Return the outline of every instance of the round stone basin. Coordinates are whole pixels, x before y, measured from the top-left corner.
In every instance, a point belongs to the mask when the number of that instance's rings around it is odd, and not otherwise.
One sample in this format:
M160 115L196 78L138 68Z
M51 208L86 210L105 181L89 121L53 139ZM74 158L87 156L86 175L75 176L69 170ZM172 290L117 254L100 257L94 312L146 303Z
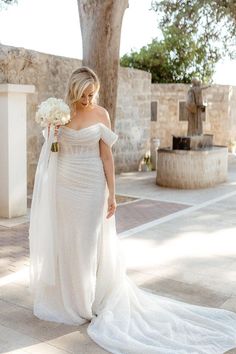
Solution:
M195 150L172 150L169 148L162 148L157 151L157 167L156 184L165 187L183 189L190 189L207 188L226 181L227 180L228 160L228 148L224 146L214 146L203 149Z

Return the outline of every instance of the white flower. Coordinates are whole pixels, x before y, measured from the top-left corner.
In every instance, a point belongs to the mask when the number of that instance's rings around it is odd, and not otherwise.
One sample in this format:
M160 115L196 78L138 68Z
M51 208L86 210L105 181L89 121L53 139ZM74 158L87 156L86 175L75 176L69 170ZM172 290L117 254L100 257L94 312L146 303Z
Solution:
M35 118L36 122L40 124L42 127L46 127L50 124L54 126L59 125L64 125L70 121L70 109L68 105L61 99L53 98L55 97L51 97L44 101L38 106L38 109Z

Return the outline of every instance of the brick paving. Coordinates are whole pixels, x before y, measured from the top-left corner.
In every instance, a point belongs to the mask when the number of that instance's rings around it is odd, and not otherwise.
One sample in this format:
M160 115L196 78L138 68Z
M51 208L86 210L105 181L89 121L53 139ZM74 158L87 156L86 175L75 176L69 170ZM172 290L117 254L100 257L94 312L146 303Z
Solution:
M11 273L24 266L29 266L29 249L28 234L28 230L29 224L25 223L17 226L9 228L5 227L0 227L0 276L11 274Z
M172 214L176 212L190 207L190 205L160 201L145 199L141 199L134 202L122 205L118 205L116 213L116 220L117 232L120 233L141 225L166 216Z
M154 220L171 214L189 207L188 205L143 199L124 197L119 196L118 200L122 203L118 205L116 213L116 220L117 232L120 233ZM11 228L4 227L0 227L0 276L6 275L10 274L18 269L29 265L29 250L28 233L29 223L25 223ZM134 202L125 203L132 200Z

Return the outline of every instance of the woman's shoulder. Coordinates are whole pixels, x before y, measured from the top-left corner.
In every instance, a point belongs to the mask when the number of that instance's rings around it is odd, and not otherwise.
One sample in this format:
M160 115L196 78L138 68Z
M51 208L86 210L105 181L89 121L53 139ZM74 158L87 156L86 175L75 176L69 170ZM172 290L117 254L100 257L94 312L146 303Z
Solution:
M99 105L95 104L94 107L94 112L97 114L99 121L109 127L111 126L111 124L109 114L107 110L103 107Z

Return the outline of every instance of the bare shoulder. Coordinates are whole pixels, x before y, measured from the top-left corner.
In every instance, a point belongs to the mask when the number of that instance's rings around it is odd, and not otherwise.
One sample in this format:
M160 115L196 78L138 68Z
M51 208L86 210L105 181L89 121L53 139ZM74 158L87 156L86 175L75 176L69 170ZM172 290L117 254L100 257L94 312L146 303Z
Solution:
M97 105L95 105L95 109L97 116L98 114L99 121L108 127L111 128L111 124L110 117L108 112L104 107Z

